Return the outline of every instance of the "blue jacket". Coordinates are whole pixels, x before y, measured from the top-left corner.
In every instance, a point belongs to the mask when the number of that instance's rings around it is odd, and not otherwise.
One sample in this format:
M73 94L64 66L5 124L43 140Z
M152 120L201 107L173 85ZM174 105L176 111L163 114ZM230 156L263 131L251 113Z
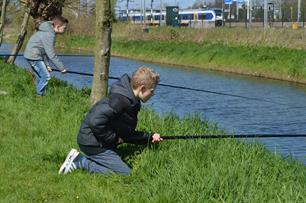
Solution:
M47 21L45 22L44 22L39 26L38 31L33 34L29 40L27 44L24 52L24 56L26 59L33 60L45 60L44 58L46 55L50 61L59 69L61 70L65 69L63 64L59 59L55 53L54 47L55 45L56 34L53 28L52 22L51 21Z
M101 153L105 149L111 148L112 149L116 148L119 137L123 139L125 143L140 144L148 144L152 139L152 135L143 132L135 131L137 124L137 118L141 105L140 101L135 97L130 84L130 77L126 74L121 77L121 79L113 84L108 98L103 99L96 103L87 114L80 128L77 140L80 148L86 155Z

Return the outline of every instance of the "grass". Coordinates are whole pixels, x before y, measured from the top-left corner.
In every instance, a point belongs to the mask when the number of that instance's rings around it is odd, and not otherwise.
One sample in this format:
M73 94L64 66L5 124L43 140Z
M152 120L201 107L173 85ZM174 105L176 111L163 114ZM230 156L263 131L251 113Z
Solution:
M253 28L251 30L240 28L235 28L231 29L225 28L205 30L196 30L185 28L178 29L165 27L166 28L152 28L149 33L143 33L139 27L123 24L115 24L114 27L112 47L112 54L114 55L152 62L215 70L230 72L297 82L306 83L306 49L300 41L305 38L303 30L274 29L266 31L258 28ZM90 50L91 53L94 48L95 37L83 35L77 37L70 33L69 35L60 36L58 46L67 50L74 50L83 51ZM126 32L120 32L123 28L127 30Z
M283 48L261 47L256 47L232 46L216 43L197 43L169 41L114 41L113 46L113 52L121 56L130 56L137 59L144 59L148 61L164 63L210 69L247 74L257 76L263 76L267 77L300 82L306 82L306 51L298 50L292 50Z
M30 73L11 65L5 65L0 60L0 90L6 91L8 95L0 97L0 171L1 175L0 184L0 202L149 202L306 202L306 175L305 166L290 160L285 160L277 155L269 153L260 143L246 143L232 139L194 140L188 140L164 141L158 145L143 147L122 144L119 149L125 161L134 169L131 177L92 175L80 170L68 175L57 175L58 169L70 148L76 147L76 136L81 122L89 108L89 90L78 90L53 78L49 84L46 97L41 100L35 99L35 89ZM159 132L164 135L190 134L210 134L223 133L216 126L203 121L197 116L191 116L181 119L170 113L162 118L149 109L143 109L140 114L138 129L153 132Z
M300 42L305 40L305 29L292 30L285 28L273 28L266 30L259 28L251 28L247 29L238 27L236 28L196 29L185 28L157 27L151 27L149 33L144 33L141 26L116 22L113 26L112 39L113 37L112 50L112 54L119 56L152 62L223 71L284 80L302 83L306 83L306 44ZM64 35L58 36L57 47L67 52L87 52L94 53L95 39L91 29L86 28L91 22L87 25L84 21L84 32L80 32L80 27L75 27L78 23L71 28L70 32Z

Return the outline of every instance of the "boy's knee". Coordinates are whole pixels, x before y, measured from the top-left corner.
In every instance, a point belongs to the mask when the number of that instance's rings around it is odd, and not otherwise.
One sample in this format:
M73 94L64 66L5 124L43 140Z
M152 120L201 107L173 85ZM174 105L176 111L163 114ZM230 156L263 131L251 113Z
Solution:
M129 168L126 169L121 171L116 172L119 174L125 176L130 176L131 174L131 169Z

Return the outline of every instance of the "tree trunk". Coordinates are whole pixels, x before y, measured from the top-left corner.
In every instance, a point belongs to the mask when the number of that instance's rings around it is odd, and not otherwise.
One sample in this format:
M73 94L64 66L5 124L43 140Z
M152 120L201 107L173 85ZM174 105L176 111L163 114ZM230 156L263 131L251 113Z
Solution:
M102 98L107 96L108 88L109 65L110 61L111 41L112 24L111 19L111 4L110 0L100 0L96 2L96 35L95 54L95 58L94 73L92 86L91 97L91 103L94 104Z
M2 5L1 13L0 28L0 48L3 40L3 33L4 25L5 21L6 13L7 0L3 0Z
M25 8L25 13L23 19L22 26L21 24L21 29L19 34L15 45L12 51L11 55L8 59L7 62L11 64L13 64L16 58L16 56L21 48L23 44L25 36L26 36L27 31L27 27L30 15L30 8L28 7Z

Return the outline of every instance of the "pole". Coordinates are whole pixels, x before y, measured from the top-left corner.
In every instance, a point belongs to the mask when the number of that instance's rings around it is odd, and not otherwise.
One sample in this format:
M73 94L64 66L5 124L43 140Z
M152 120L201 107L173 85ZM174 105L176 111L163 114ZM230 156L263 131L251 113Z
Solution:
M126 10L127 18L128 23L129 21L129 0L127 0Z
M168 140L187 139L213 139L232 138L289 138L306 137L306 134L265 134L240 134L236 135L187 135L169 136L162 136L160 137L164 140Z
M229 4L229 28L231 28L231 4Z
M224 15L224 0L221 0L222 4L222 26L225 26Z
M151 25L153 22L153 0L151 0Z
M147 0L144 0L144 27L146 27L146 6L145 1Z
M247 22L247 11L246 4L243 5L243 10L245 22L245 28L247 28L248 27Z
M267 29L268 27L268 7L267 0L264 0L264 28Z
M249 0L249 23L251 26L252 22L252 0Z
M281 1L281 3L279 4L281 4L280 8L281 12L281 16L282 26L283 29L284 21L284 16L285 10L281 10L283 9L282 4L282 0Z
M239 12L238 1L236 0L236 19L238 23L239 21Z
M162 16L163 4L162 6L163 2L164 1L160 0L160 13L159 24L161 27L162 21Z
M301 2L302 1L298 0L298 13L296 14L298 14L297 18L297 22L300 22L301 18Z

